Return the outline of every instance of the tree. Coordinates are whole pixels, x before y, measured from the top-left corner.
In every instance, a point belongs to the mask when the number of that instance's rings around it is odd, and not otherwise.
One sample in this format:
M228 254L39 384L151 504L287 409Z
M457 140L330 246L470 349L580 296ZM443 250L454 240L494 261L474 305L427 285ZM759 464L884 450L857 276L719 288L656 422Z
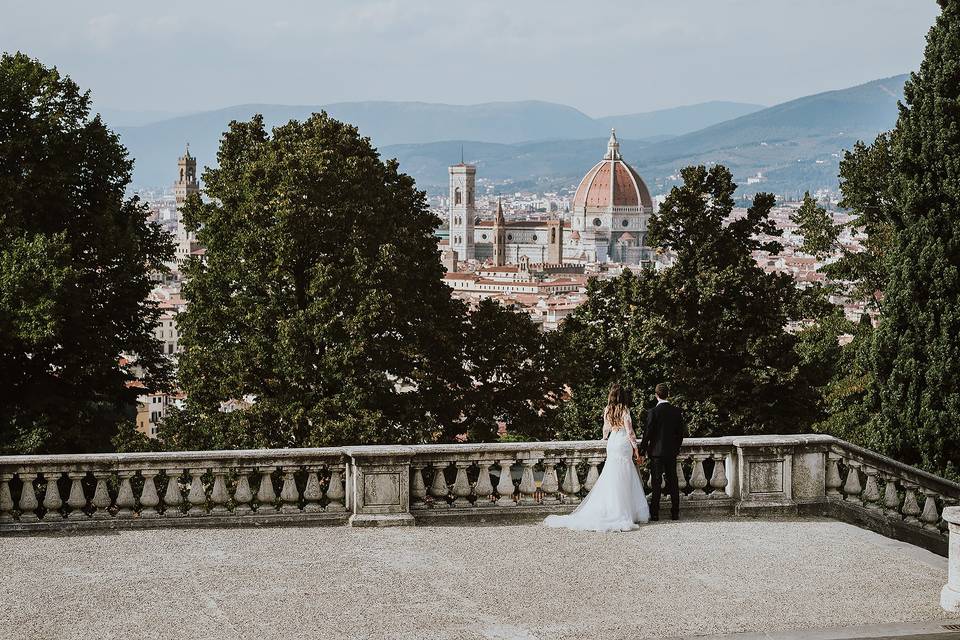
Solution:
M893 246L885 265L889 274L882 315L873 344L872 367L877 381L874 399L881 409L880 428L885 432L886 451L905 463L919 464L930 470L956 477L960 471L960 286L960 135L960 84L957 80L957 61L960 57L960 2L941 2L943 10L928 34L924 58L919 71L912 74L906 84L897 124L891 138L890 192L896 199L891 211Z
M0 56L0 390L0 453L22 453L107 451L119 425L130 419L138 393L126 384L132 380L132 362L121 365L121 354L134 355L147 389L162 389L169 381L169 366L152 334L159 312L146 298L151 288L149 272L161 270L174 251L169 237L157 225L148 223L145 207L125 195L133 165L117 136L96 116L90 117L90 97L69 78L22 53Z
M732 219L734 184L726 167L701 167L683 169L683 185L674 188L650 222L650 244L675 253L673 265L661 271L646 271L637 276L627 272L613 281L591 283L588 302L566 321L567 351L595 361L591 367L578 363L583 375L573 383L573 399L564 410L564 431L569 434L594 433L608 384L615 380L630 383L641 402L651 399L653 386L660 381L670 382L676 401L687 410L691 432L700 435L806 431L811 420L806 409L817 400L812 384L804 377L795 347L798 338L785 330L788 321L801 318L817 295L799 291L790 275L765 273L754 261L753 251L779 252L779 231L769 216L775 200L770 194L758 194L744 216Z
M554 364L558 351L552 347L552 334L543 334L524 311L502 306L498 301L487 299L481 301L465 320L462 362L467 375L460 402L463 413L462 419L452 425L450 436L465 434L470 441L497 441L499 422L505 423L511 433L537 439L543 437L559 399L560 391L554 373Z
M838 204L850 212L851 218L848 223L836 224L831 216L807 193L799 210L791 218L798 226L804 240L801 249L805 252L821 258L840 256L819 269L832 281L831 289L854 300L863 300L876 309L881 307L888 276L885 262L890 252L893 240L891 219L893 202L889 181L891 173L891 134L883 133L869 147L858 140L853 149L846 152L840 164L840 188L844 198ZM853 250L839 241L846 228L856 232L861 242L862 250Z
M302 122L292 121L267 133L261 116L229 125L218 154L219 167L203 173L208 202L194 196L184 208L185 221L207 248L205 258L188 261L183 292L190 305L178 318L184 350L180 362L180 378L188 396L187 407L162 425L159 433L175 448L285 447L325 445L428 442L442 436L461 417L456 397L466 375L459 361L463 309L444 284L433 230L439 223L410 177L399 172L396 160L382 161L368 139L360 137L356 129L319 113ZM220 407L229 400L248 401L250 407L226 414Z

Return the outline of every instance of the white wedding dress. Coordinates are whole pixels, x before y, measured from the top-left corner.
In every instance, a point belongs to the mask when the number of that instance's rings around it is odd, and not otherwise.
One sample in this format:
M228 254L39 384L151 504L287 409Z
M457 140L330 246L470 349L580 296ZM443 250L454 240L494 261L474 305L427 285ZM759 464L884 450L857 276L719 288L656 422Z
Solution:
M629 412L625 413L623 427L613 431L606 410L604 416L604 437L608 434L606 450L606 461L598 480L574 512L567 515L551 515L545 519L544 524L550 527L561 527L575 530L605 532L634 530L639 528L638 523L649 522L650 513L643 486L633 459L633 445L636 441Z

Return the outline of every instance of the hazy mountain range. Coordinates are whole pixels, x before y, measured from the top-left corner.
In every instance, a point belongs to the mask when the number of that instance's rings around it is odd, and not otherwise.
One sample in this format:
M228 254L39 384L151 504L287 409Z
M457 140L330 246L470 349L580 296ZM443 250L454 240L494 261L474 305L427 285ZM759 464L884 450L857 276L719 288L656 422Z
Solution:
M677 169L688 164L724 163L743 181L761 170L768 180L753 187L780 193L835 186L840 152L859 139L869 140L894 125L905 76L897 76L850 88L809 96L768 108L742 103L712 102L644 113L594 118L565 105L534 101L492 103L462 106L408 102L358 102L313 106L243 105L180 116L134 126L115 127L136 162L134 183L143 186L163 186L173 182L176 160L187 141L201 164L213 164L220 136L231 120L249 119L254 113L262 113L270 127L324 109L333 116L357 125L363 135L369 135L384 157L397 157L403 170L415 177L422 189L443 191L447 165L459 161L461 144L466 161L478 164L478 178L503 183L496 189L507 191L539 184L542 188L558 188L576 181L603 155L610 127L616 127L624 156L647 180L654 194L668 188ZM103 111L109 125L110 112Z

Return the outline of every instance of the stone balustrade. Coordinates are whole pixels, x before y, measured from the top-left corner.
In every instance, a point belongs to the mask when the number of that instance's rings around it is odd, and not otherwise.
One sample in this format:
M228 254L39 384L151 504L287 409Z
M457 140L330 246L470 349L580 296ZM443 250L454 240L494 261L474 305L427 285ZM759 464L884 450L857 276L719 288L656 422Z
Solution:
M935 549L945 555L948 523L944 518L944 510L960 502L960 485L906 465L858 446L837 440L828 449L825 483L826 494L844 514L846 519L894 538Z
M302 520L344 522L347 517L344 486L345 462L341 449L315 449L71 455L0 457L0 531L17 530L131 526L189 526L193 524L226 524L243 521L266 523L293 517Z
M397 446L367 446L308 449L0 457L0 533L74 528L314 523L373 526L537 516L572 511L597 481L605 456L605 443L596 441ZM948 525L943 509L960 501L960 486L827 435L686 438L677 464L682 496L682 512L739 515L822 515L840 519L946 554ZM651 479L645 464L637 469L649 495Z

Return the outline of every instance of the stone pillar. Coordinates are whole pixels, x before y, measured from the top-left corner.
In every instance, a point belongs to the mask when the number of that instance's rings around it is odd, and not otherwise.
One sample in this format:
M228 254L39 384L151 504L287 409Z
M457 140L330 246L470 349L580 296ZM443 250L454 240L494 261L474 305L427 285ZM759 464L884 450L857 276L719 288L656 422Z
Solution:
M226 476L229 472L229 468L217 467L212 470L214 478L210 496L211 508L210 513L217 515L227 515L229 512L227 505L230 499L229 493L226 486Z
M350 457L348 490L351 515L349 522L353 526L385 526L412 525L416 522L410 512L410 464L414 449L404 446L366 446L362 447L347 447L344 452Z
M515 487L513 483L511 471L513 463L512 459L500 460L500 472L497 490L499 497L497 501L497 506L512 506L515 504L514 497Z
M64 518L60 511L63 504L57 483L62 474L60 471L44 471L43 474L46 481L46 486L43 503L44 508L47 510L43 520L56 520Z
M20 473L19 477L22 482L21 496L18 504L20 511L20 522L37 522L39 519L36 513L39 504L36 498L35 488L33 483L37 476L37 473Z
M425 499L427 494L427 490L423 478L423 470L426 465L420 462L411 464L412 474L411 495L413 499L412 508L426 508L426 504Z
M474 487L474 494L476 498L474 506L490 506L491 500L494 490L491 480L490 471L491 461L478 461L479 471L478 480Z
M456 461L455 464L457 470L455 480L452 488L452 492L454 496L453 507L467 507L471 506L469 499L471 495L472 490L467 477L467 468L473 464L469 461Z
M308 473L303 495L305 501L304 510L305 513L314 513L323 511L321 504L322 496L322 491L318 473L323 468L318 465L310 465L306 467L307 475Z
M115 516L119 519L133 518L136 503L131 484L131 478L135 475L135 471L131 470L121 470L117 472L120 483L116 499L117 512Z
M774 512L795 513L797 509L792 493L793 483L792 479L794 443L775 436L748 436L735 439L734 443L737 448L737 485L739 492L739 503L736 508L738 513L748 513L752 511L766 513Z
M299 500L299 492L296 483L295 474L299 469L299 467L291 466L282 466L283 479L280 496L282 503L280 511L285 514L293 514L300 513Z
M0 473L0 523L9 523L14 521L13 514L14 505L9 487L9 483L13 477L13 473Z
M69 472L68 476L71 481L71 486L68 498L67 503L71 510L67 516L69 520L84 520L89 516L83 511L87 503L82 484L87 474L86 472ZM0 511L2 511L2 488L0 488ZM0 517L1 522L3 517Z
M945 611L953 613L960 613L960 507L949 507L943 510L943 518L949 527L949 547L948 580L941 592L941 606Z
M141 492L140 501L141 506L140 517L144 519L150 519L160 517L156 508L160 502L154 479L159 473L157 470L142 470L141 475L145 481Z
M236 469L236 481L233 498L234 502L234 508L233 513L236 515L247 515L252 513L252 506L253 494L249 482L249 475L253 469L249 467L240 467Z
M536 503L536 489L534 474L534 468L537 463L537 459L526 459L521 461L523 468L519 490L519 504L524 505L531 505Z

